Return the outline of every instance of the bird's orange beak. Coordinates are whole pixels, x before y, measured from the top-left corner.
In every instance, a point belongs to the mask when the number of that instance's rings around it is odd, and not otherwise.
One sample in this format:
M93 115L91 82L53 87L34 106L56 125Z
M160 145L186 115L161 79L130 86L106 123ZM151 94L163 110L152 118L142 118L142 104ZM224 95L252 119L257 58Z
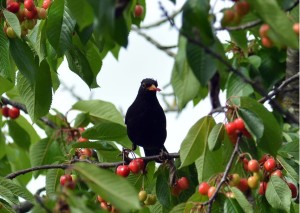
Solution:
M161 89L157 88L153 83L151 86L147 88L147 90L152 91L161 91Z

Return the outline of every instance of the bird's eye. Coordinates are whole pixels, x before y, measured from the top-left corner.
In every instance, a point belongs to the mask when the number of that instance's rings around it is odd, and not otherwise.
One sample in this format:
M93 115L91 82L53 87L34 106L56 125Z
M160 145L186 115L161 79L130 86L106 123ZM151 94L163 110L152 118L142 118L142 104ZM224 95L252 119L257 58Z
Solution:
M146 83L142 83L142 87L145 88L147 87Z

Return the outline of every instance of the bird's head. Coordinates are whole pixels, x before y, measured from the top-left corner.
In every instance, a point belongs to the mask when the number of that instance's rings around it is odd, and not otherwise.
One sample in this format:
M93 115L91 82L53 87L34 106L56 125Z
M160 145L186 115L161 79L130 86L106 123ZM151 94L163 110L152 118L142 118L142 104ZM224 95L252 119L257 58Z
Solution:
M148 91L153 92L160 91L162 90L157 87L158 86L157 81L153 80L155 79L145 78L147 79L143 79L141 83L140 90L144 91Z

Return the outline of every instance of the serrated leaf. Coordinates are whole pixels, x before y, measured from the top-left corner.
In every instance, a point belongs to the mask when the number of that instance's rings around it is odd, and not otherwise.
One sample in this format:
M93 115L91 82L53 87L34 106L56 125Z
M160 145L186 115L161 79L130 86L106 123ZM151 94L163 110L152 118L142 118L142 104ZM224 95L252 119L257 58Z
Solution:
M208 135L209 135L209 131L215 123L214 119L210 116L206 116L197 121L191 128L182 143L180 149L180 158L182 163L180 167L183 167L192 164L196 159L200 157L204 150L203 143L207 143Z
M98 194L114 206L121 211L128 212L134 209L141 209L140 204L138 199L137 192L125 179L119 176L104 169L98 168L97 166L90 164L88 165L84 163L78 163L74 165L74 170L78 172L79 175L84 179L86 183L94 192ZM123 204L126 203L126 205Z
M19 204L19 202L17 198L15 197L14 196L12 192L4 186L0 185L0 196L6 199L14 204Z
M82 30L86 27L90 26L93 23L94 19L93 9L90 4L86 1L81 1L67 0L67 4L72 15L76 20L77 24L79 25L79 29Z
M213 151L219 149L222 143L224 136L224 125L223 123L219 123L213 127L209 134L208 141L208 146L210 151Z
M94 117L93 121L101 120L105 120L117 123L124 125L124 123L123 118L121 114L112 103L100 100L91 100L87 101L79 101L72 106L72 109L81 111L89 113L92 117Z
M282 140L282 131L277 121L272 113L266 109L263 105L259 103L255 100L248 97L241 97L240 100L240 105L241 107L250 111L254 113L262 120L264 128L263 136L258 140L258 147L266 152L272 154L270 155L276 156L278 150L281 146Z
M29 123L27 119L22 116L19 117L19 118L14 121L26 131L30 138L30 143L33 144L40 140L40 137L32 125L32 124Z
M14 78L11 66L11 64L9 56L9 41L2 28L1 26L0 33L0 76L12 82Z
M299 176L297 172L293 169L293 167L288 164L281 156L277 156L277 159L282 166L286 172L288 177L290 177L294 182L298 182L299 180Z
M243 210L235 199L232 199L228 198L230 199L225 199L224 205L223 208L223 212L237 213L242 212L243 212Z
M67 3L65 0L62 0L58 1L54 1L49 9L48 14L46 25L46 31L47 37L50 43L54 48L60 57L61 56L62 56L66 51L72 47L72 36L75 26L76 22L75 21L71 16L71 14L68 7L67 8Z
M89 114L87 113L80 113L76 116L74 126L76 128L80 127L84 127L88 125L90 121L89 116Z
M231 73L228 78L227 82L226 83L226 99L228 99L232 96L247 96L253 93L254 91L252 87L248 84L244 83L239 77Z
M293 48L299 49L298 48L298 42L296 34L293 32L292 27L293 24L286 14L280 7L277 1L267 1L267 2L263 0L254 0L249 2L250 5L263 20L266 24L267 23L276 34L279 38L283 45L284 44Z
M14 86L14 84L8 80L4 78L1 76L0 77L0 83L1 81L0 88L0 95L1 95L6 92L13 88Z
M8 202L7 202L3 199L0 198L0 203L2 206L1 210L0 208L0 213L15 213L15 210L10 206Z
M256 140L260 139L263 135L264 130L263 121L253 112L248 110L241 107L238 109L238 113L239 115L243 120L247 129L251 134L254 138Z
M108 141L115 141L123 146L128 148L132 146L132 144L130 140L127 135L127 130L125 125L122 125L118 123L106 121L100 121L92 127L88 129L85 130L82 135L87 138L92 139Z
M173 206L171 196L169 182L169 169L165 166L167 165L161 165L158 169L156 173L157 174L156 187L156 192L157 198L160 204L165 208L169 210L170 210L170 207Z
M234 194L237 201L242 208L244 212L249 213L250 213L254 212L252 206L248 201L245 196L240 190L235 187L231 187L230 189Z
M29 147L31 143L30 137L26 130L21 127L18 123L13 120L9 120L7 123L9 128L9 133L12 138L13 138L14 143L15 143L20 147L26 150L29 150Z
M291 201L291 191L285 181L283 181L280 177L276 176L273 175L268 182L268 186L267 187L265 196L269 203L273 208L283 210L289 213Z
M3 14L5 18L9 25L9 27L10 25L18 37L22 36L21 35L21 28L20 23L16 15L16 14L13 13L7 10L3 10Z
M173 209L169 212L172 213L180 213L184 212L186 203L181 203L172 208Z
M34 82L28 81L23 75L19 74L17 78L17 82L18 89L22 99L26 106L28 112L32 120L34 121L47 114L50 109L51 104L52 100L52 87L50 79L51 79L50 71L49 66L45 60L40 65L39 69Z
M34 83L39 72L38 61L34 56L34 54L31 49L24 40L18 39L11 39L10 42L10 51L11 55L19 70L22 74L30 83Z
M21 197L30 202L33 203L34 201L33 195L24 187L22 187L18 185L11 180L6 179L2 177L0 177L0 185L8 189L16 196Z
M59 184L60 178L64 173L64 171L60 169L48 169L46 175L46 185L45 185L47 196L51 196L56 195L56 189Z
M230 36L232 41L239 47L243 50L243 52L247 54L248 50L248 43L247 34L246 36L247 31L243 31L242 30L238 31L229 31Z
M286 144L283 145L278 152L280 153L278 154L280 154L284 153L289 155L290 156L294 156L292 157L296 160L299 160L299 142L297 141L295 142L290 142Z

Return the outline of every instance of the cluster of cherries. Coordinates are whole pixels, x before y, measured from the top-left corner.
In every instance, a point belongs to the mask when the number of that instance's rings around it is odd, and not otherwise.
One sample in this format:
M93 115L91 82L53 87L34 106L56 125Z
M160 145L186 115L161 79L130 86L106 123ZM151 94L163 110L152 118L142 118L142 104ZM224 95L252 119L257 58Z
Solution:
M122 164L124 165L119 165L116 170L116 174L123 177L127 177L130 173L131 172L135 174L137 174L143 171L145 166L144 161L142 158L134 158L128 165Z
M119 212L115 207L108 202L103 199L99 194L97 197L97 199L100 204L100 206L102 209L112 213L116 213Z
M11 12L16 14L19 20L21 27L21 35L25 37L28 33L28 29L29 30L33 29L37 22L37 19L46 19L47 15L47 10L51 4L51 0L44 0L42 6L43 7L37 7L34 2L34 0L6 0L6 9ZM7 22L5 22L4 29L4 31L9 38L16 38L17 36L13 29L12 28Z
M284 175L283 177L282 168L279 163L277 163L275 159L271 156L266 154L259 161L255 159L249 161L244 155L240 159L243 164L244 168L247 172L251 172L252 175L247 178L241 178L239 174L235 173L228 176L228 184L233 187L237 187L241 192L246 192L250 189L258 189L257 193L263 196L265 195L270 177L274 175L284 179L291 191L292 198L296 198L298 193L297 187L292 183L286 181ZM207 182L203 182L199 185L198 192L203 195L207 195L210 198L214 194L216 190L216 186L212 186ZM234 198L234 194L231 192L226 192L226 196L230 198Z
M88 148L80 148L82 149L77 149L76 152L77 157L82 160L85 159L92 157L93 154L93 150ZM78 138L78 142L89 142L89 140L88 139L81 136ZM78 131L80 135L86 130L82 127L79 127L78 130Z
M76 179L77 179L75 175L65 174L66 175L62 175L60 178L60 182L61 186L65 187L72 190L75 189L76 185Z
M150 206L148 205L154 205L156 203L157 199L156 195L154 194L148 194L145 190L141 190L138 195L139 200L144 203L144 205Z
M268 33L270 30L270 26L267 24L262 24L259 30L259 34L261 38L262 45L265 47L269 48L273 47L273 43L271 39L269 38ZM294 23L293 26L293 30L296 34L297 35L299 36L299 23Z
M3 116L8 118L8 117L12 119L15 119L19 117L20 113L20 112L19 108L15 107L8 108L10 107L7 106L3 106L1 109L2 114Z
M226 124L225 125L225 129L232 143L235 144L237 140L239 134L241 133L247 137L251 137L251 136L247 130L244 123L243 119L239 118L236 118L235 120Z
M248 2L244 0L245 1L236 1L233 8L225 10L224 13L223 17L221 21L222 26L224 27L226 26L239 24L241 20L245 15L249 13L250 9L250 6Z

